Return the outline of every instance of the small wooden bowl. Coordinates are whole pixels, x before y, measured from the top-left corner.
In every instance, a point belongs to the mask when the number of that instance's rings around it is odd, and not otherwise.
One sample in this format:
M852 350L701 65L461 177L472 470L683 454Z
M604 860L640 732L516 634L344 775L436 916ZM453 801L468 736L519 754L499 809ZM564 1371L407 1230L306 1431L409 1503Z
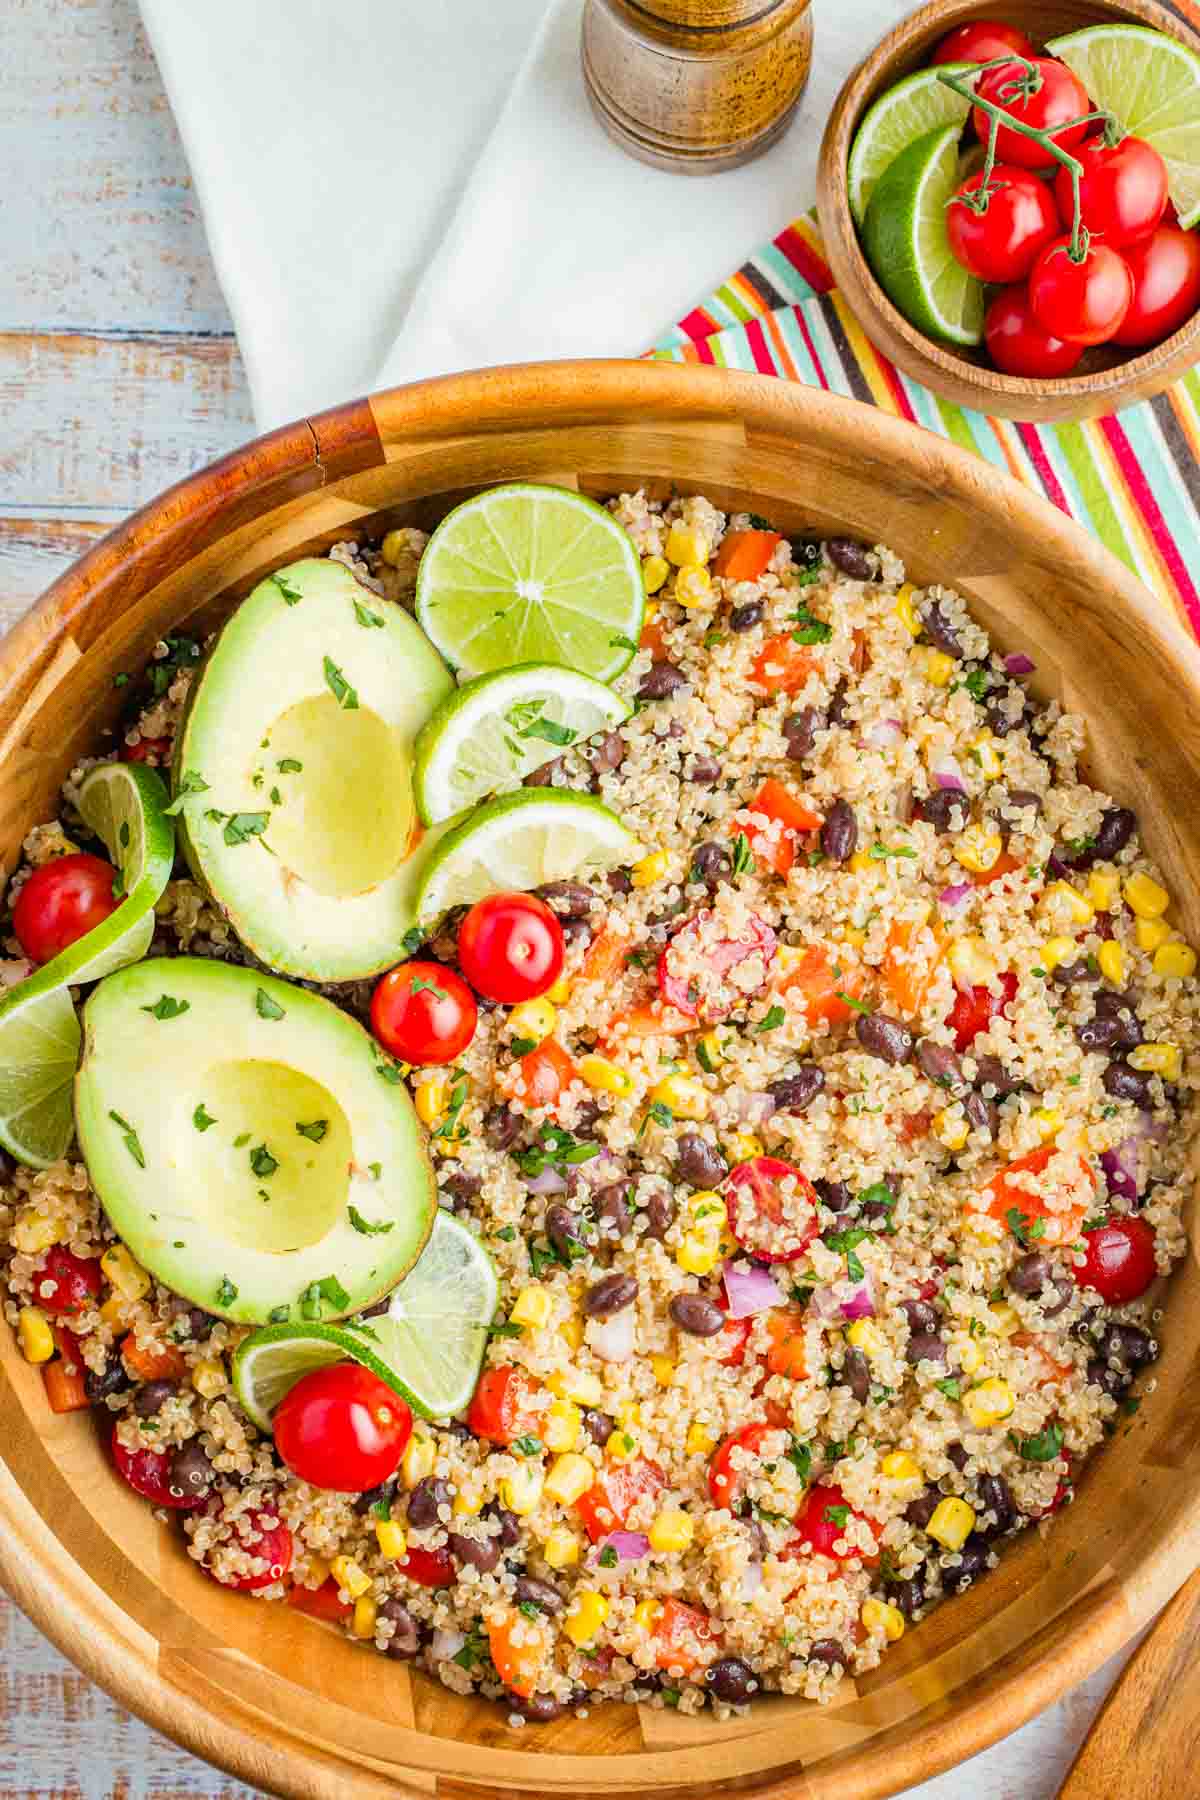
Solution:
M985 349L963 350L927 337L905 319L878 284L862 250L848 200L847 160L858 124L875 99L902 77L926 65L934 45L953 28L976 18L1001 18L1025 31L1039 49L1048 39L1087 25L1118 21L1147 25L1174 37L1200 53L1200 35L1155 0L1018 0L1000 6L993 0L931 0L889 33L850 75L834 104L822 142L817 173L818 213L827 255L837 285L873 343L910 376L951 401L989 415L1033 421L1075 420L1110 413L1161 391L1200 359L1200 311L1164 342L1140 352L1105 345L1089 350L1071 376L1036 380L1007 375L989 366Z
M1035 686L1085 712L1095 727L1088 763L1095 780L1138 811L1144 837L1170 884L1189 939L1200 931L1200 652L1121 564L1054 508L973 455L899 420L808 387L716 370L640 362L497 369L387 392L271 433L172 489L111 534L64 576L0 647L0 866L12 868L29 826L57 812L59 782L117 719L116 672L138 667L168 631L207 632L261 577L288 560L403 523L430 527L466 494L505 479L552 480L600 497L628 489L703 491L723 507L759 511L787 532L842 533L895 546L915 580L954 583L1002 644L1036 660ZM682 1800L718 1792L802 1800L876 1800L951 1766L1013 1729L1095 1668L1156 1612L1200 1559L1200 1267L1193 1253L1175 1275L1154 1382L1046 1537L1031 1529L1005 1550L999 1569L915 1628L829 1709L775 1696L731 1723L615 1704L514 1733L500 1705L466 1698L294 1612L217 1586L185 1555L181 1538L117 1477L92 1417L48 1410L41 1378L0 1323L0 1580L45 1633L129 1709L260 1790L330 1800L530 1800L536 1795Z

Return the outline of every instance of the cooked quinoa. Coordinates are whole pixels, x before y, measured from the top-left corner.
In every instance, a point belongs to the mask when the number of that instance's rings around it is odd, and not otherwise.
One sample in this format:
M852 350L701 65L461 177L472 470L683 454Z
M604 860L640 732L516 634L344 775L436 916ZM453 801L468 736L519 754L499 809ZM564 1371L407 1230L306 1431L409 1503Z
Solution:
M743 582L715 572L725 533L764 525L693 496L658 502L639 492L610 502L641 554L651 610L641 648L616 687L638 705L626 725L546 764L531 780L598 793L646 848L632 870L548 892L567 934L567 975L552 996L551 1032L575 1071L550 1109L530 1097L526 1021L489 1006L457 1071L455 1130L435 1139L441 1200L483 1238L503 1284L483 1378L515 1405L520 1431L500 1444L453 1420L418 1426L396 1479L363 1496L318 1490L291 1475L237 1405L229 1359L243 1335L121 1261L81 1161L4 1172L0 1213L10 1325L53 1293L53 1247L105 1262L103 1287L70 1321L89 1396L127 1451L172 1452L174 1478L208 1496L197 1511L164 1514L208 1573L271 1600L334 1589L344 1629L390 1656L417 1661L454 1689L504 1700L514 1726L606 1697L722 1712L767 1689L829 1701L841 1680L876 1666L890 1641L996 1564L1005 1540L1068 1502L1085 1459L1118 1425L1135 1373L1157 1356L1158 1289L1115 1307L1082 1280L1090 1231L1134 1214L1151 1232L1159 1276L1184 1252L1185 1170L1197 1081L1197 986L1131 814L1082 779L1085 722L1033 699L1019 645L995 650L952 587L914 588L886 547L779 538L763 575ZM200 647L178 638L158 645L115 753L165 765ZM155 949L253 962L215 906L183 876L161 898ZM377 598L408 605L425 535L404 530L331 550ZM31 832L8 904L31 866L86 843L72 802L86 764L65 783L62 815ZM506 1690L492 1657L497 1645L540 1670L531 1694ZM444 1069L410 1075L435 1120L450 1102ZM424 1586L397 1560L418 1550L449 1584ZM370 983L323 991L365 1017ZM424 952L453 962L453 919ZM10 938L6 985L29 972Z

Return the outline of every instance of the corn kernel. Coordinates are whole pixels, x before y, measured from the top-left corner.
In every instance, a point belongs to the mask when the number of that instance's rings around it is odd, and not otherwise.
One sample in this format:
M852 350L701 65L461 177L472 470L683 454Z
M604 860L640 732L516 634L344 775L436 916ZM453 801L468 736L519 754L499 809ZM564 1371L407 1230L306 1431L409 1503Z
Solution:
M55 1353L55 1343L52 1330L45 1317L37 1307L24 1306L19 1313L17 1330L22 1353L26 1361L32 1364L41 1364L49 1361Z
M651 1091L651 1099L654 1103L666 1105L676 1117L692 1121L700 1121L706 1117L709 1109L709 1095L698 1080L679 1074L672 1074L659 1081Z
M557 1019L557 1009L548 998L543 996L520 1003L513 1007L508 1016L508 1021L516 1036L539 1043L553 1032Z
M572 1451L577 1448L581 1429L581 1409L570 1399L556 1399L551 1405L543 1419L542 1437L547 1449L555 1453Z
M1170 896L1167 890L1143 872L1137 871L1125 880L1124 889L1125 898L1132 911L1140 918L1157 918L1165 913L1170 903Z
M134 1259L124 1244L118 1243L109 1247L101 1257L101 1268L109 1281L127 1300L139 1300L149 1292L152 1278Z
M728 1159L732 1165L751 1160L763 1154L762 1140L752 1133L734 1133L725 1141L724 1146Z
M594 1372L583 1370L557 1371L547 1379L547 1384L557 1396L569 1399L584 1407L600 1407L604 1396L603 1384Z
M881 1459L880 1468L882 1475L892 1484L899 1498L915 1498L923 1490L925 1477L922 1468L912 1455L903 1451L894 1451L887 1454Z
M578 1648L591 1644L609 1614L610 1606L606 1596L595 1590L580 1589L576 1591L564 1621L563 1628L566 1634Z
M993 1302L988 1309L988 1321L990 1329L999 1336L1009 1338L1022 1328L1022 1322L1016 1310L1008 1301Z
M1135 935L1139 948L1148 953L1153 953L1170 940L1171 928L1164 918L1137 918L1135 924Z
M1194 975L1197 964L1196 952L1183 941L1167 943L1158 948L1153 959L1154 972L1163 977L1177 979L1187 979Z
M558 1327L558 1333L570 1349L577 1351L582 1347L584 1340L584 1326L582 1320L576 1317L570 1317L560 1323Z
M680 567L695 567L705 565L709 559L710 551L709 544L703 533L696 529L677 523L671 526L665 550L667 563Z
M636 1605L633 1612L633 1622L641 1631L650 1632L654 1630L662 1610L661 1602L653 1599L645 1599Z
M398 567L411 553L409 532L404 527L387 532L382 541L380 551L383 561L392 567Z
M526 1461L516 1469L513 1475L500 1482L500 1496L502 1503L511 1511L519 1516L525 1516L535 1511L541 1500L545 1484L545 1477L541 1467L536 1461ZM588 1463L589 1476L592 1472Z
M915 591L913 584L905 581L898 590L893 610L903 626L913 638L917 638L923 630L923 625L915 607L913 598Z
M685 1272L699 1276L709 1275L722 1259L722 1245L712 1237L694 1231L686 1234L675 1253L676 1265Z
M1040 953L1041 965L1049 972L1061 965L1074 961L1078 953L1078 946L1075 940L1061 934L1050 938L1043 944Z
M565 1505L572 1504L593 1485L596 1475L595 1467L585 1456L573 1453L565 1453L557 1457L545 1479L544 1488L548 1498Z
M854 1321L848 1328L845 1335L848 1342L855 1348L867 1355L868 1359L879 1354L884 1346L884 1341L878 1328L871 1319L860 1319Z
M953 854L956 860L970 872L985 873L994 866L1003 849L1003 840L998 832L988 830L980 825L970 825L960 834L954 845Z
M21 1254L36 1256L61 1241L63 1227L61 1221L39 1213L33 1206L26 1206L19 1211L12 1230L13 1245Z
M967 1142L970 1131L969 1123L961 1106L956 1105L940 1110L933 1120L933 1130L940 1143L949 1150L954 1151L962 1149Z
M670 566L662 555L651 555L642 562L642 579L644 592L648 595L656 594L660 590L667 578Z
M1120 895L1120 878L1115 872L1097 869L1093 869L1089 874L1087 884L1088 898L1097 911L1104 912L1110 911L1117 905Z
M848 867L850 871L857 874L873 873L877 866L866 851L856 851L849 859Z
M1097 954L1098 964L1102 975L1109 981L1118 986L1124 982L1126 971L1126 961L1123 947L1112 939L1103 941Z
M985 1212L968 1210L964 1219L965 1228L972 1236L985 1243L996 1243L1004 1236L1005 1228L1004 1223Z
M665 1508L655 1518L650 1526L648 1534L651 1548L660 1553L683 1552L690 1546L695 1534L694 1522L686 1512L678 1508Z
M544 1327L549 1321L553 1307L552 1297L548 1290L539 1283L532 1283L519 1293L510 1311L510 1321L519 1325L536 1329Z
M352 1598L356 1599L367 1591L371 1585L369 1577L353 1559L344 1555L338 1555L331 1560L331 1573L339 1587L349 1593Z
M632 1077L628 1070L604 1057L592 1053L579 1058L578 1066L580 1075L587 1085L595 1091L607 1092L619 1097L624 1097L632 1093L634 1085Z
M953 1342L955 1359L964 1374L974 1374L982 1367L983 1355L978 1343L968 1335L954 1338Z
M306 1584L310 1590L323 1585L325 1581L329 1579L331 1571L329 1564L320 1558L313 1556L308 1559L308 1574L310 1579Z
M1169 1043L1149 1042L1132 1049L1128 1054L1128 1063L1134 1068L1142 1072L1158 1073L1168 1082L1177 1081L1181 1071L1181 1057L1177 1047Z
M984 730L969 741L969 749L974 753L982 774L990 779L998 776L1002 771L1002 760L995 746L995 740L990 730Z
M404 1451L401 1461L401 1475L406 1487L413 1488L417 1483L431 1474L436 1460L436 1445L431 1438L423 1434L413 1433Z
M959 986L987 986L998 972L997 965L982 939L976 936L955 939L948 952L948 960L953 978Z
M556 1569L564 1569L578 1562L580 1554L580 1543L576 1534L564 1528L555 1528L548 1535L543 1545L543 1556L549 1567Z
M708 1456L715 1447L717 1441L703 1424L694 1420L688 1430L685 1441L685 1454Z
M947 687L955 668L955 661L946 653L933 648L920 647L912 652L912 663L929 683L938 687Z
M376 1602L370 1596L362 1595L355 1602L352 1625L353 1635L360 1640L368 1640L374 1637L377 1614Z
M698 1039L696 1048L698 1059L706 1072L711 1073L727 1059L724 1047L719 1032L714 1029L704 1034Z
M1049 1141L1061 1130L1064 1122L1064 1116L1060 1108L1056 1107L1034 1109L1031 1116L1043 1141Z
M650 1357L651 1368L656 1380L661 1387L668 1388L672 1386L675 1380L677 1372L677 1365L669 1356L662 1354L655 1354Z
M708 569L704 567L687 567L680 570L676 578L673 596L677 604L687 608L709 607L715 603L716 597Z
M889 1642L897 1641L904 1635L906 1624L903 1613L893 1604L871 1596L863 1603L860 1614L862 1625L868 1633L882 1632Z
M630 877L632 884L635 888L647 888L656 884L665 876L669 867L669 853L660 849L645 856L632 866Z
M193 1388L205 1398L214 1398L228 1387L227 1375L223 1363L218 1360L205 1359L198 1362L193 1366L190 1377Z
M1010 1416L1015 1406L1014 1394L1008 1382L999 1377L992 1377L970 1389L961 1397L963 1409L971 1423L978 1429L983 1429L1001 1422Z
M1095 917L1095 909L1089 899L1077 889L1067 882L1059 880L1050 883L1045 892L1045 899L1064 908L1072 921L1078 924L1088 924Z
M546 990L545 998L558 1007L569 1002L572 992L572 982L564 975L560 975L550 988Z
M114 1331L121 1331L129 1324L129 1304L122 1295L114 1292L99 1309L100 1318Z
M957 1551L962 1547L975 1525L976 1515L972 1507L961 1498L948 1496L938 1503L926 1527L927 1533L947 1549Z
M606 1441L605 1452L610 1460L620 1463L632 1461L640 1454L640 1443L637 1434L628 1425L614 1430Z
M457 1516L476 1517L482 1510L485 1498L484 1489L478 1480L461 1478L452 1505L452 1510Z
M444 1078L438 1077L418 1085L414 1094L414 1106L421 1121L431 1129L441 1119L449 1102L450 1086Z

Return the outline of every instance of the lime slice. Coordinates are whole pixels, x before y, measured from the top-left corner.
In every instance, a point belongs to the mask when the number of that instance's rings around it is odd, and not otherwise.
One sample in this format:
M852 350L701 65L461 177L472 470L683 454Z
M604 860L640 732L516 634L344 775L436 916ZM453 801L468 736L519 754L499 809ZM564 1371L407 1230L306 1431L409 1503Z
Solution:
M639 845L617 816L598 800L562 789L525 789L490 800L447 833L432 854L416 897L418 922L429 923L454 906L469 905L491 893L515 889L530 890L548 882L629 865L642 853Z
M447 1418L460 1411L471 1397L498 1301L498 1281L486 1250L466 1227L439 1210L429 1242L415 1266L394 1291L386 1313L370 1317L357 1326L324 1324L267 1326L244 1339L234 1358L233 1381L240 1404L262 1433L270 1433L273 1411L292 1386L311 1370L349 1358L360 1362L396 1390L419 1415L429 1418Z
M463 503L439 524L420 562L416 590L416 617L439 651L456 669L469 676L534 661L553 662L606 681L615 677L633 656L643 623L644 597L639 556L627 534L608 511L574 491L536 484L513 484L490 489Z
M962 125L971 103L937 78L943 73L961 76L976 67L967 63L953 63L917 71L886 90L864 115L853 141L847 165L848 199L855 222L861 227L872 191L882 174L909 145L936 128L955 121Z
M1144 26L1115 23L1081 29L1048 42L1045 54L1060 58L1084 84L1094 105L1111 111L1126 131L1151 144L1167 163L1170 195L1183 228L1192 228L1200 218L1200 57L1168 35Z
M624 721L632 709L604 684L552 663L532 663L474 678L440 705L418 735L415 745L414 787L419 812L425 825L437 824L502 788L518 785L525 775L565 748Z
M956 122L931 131L904 150L878 180L868 204L864 229L864 248L877 279L895 305L913 325L926 334L965 346L981 342L984 312L984 286L962 268L951 252L946 226L946 206L959 180L958 142L960 127Z
M73 1131L71 1089L81 1036L67 987L91 981L140 959L149 947L154 933L154 906L170 878L174 854L174 833L164 784L156 772L140 765L113 764L100 765L86 776L78 800L80 815L105 845L120 874L126 898L108 918L0 1000L0 1144L23 1163L43 1168L65 1154Z

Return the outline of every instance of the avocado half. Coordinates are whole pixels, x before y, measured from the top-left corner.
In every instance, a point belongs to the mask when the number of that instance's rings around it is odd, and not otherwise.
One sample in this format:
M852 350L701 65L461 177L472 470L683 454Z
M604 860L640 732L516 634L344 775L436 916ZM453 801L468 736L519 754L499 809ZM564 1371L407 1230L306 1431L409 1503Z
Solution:
M91 1181L116 1231L140 1263L173 1290L211 1312L242 1324L332 1318L359 1311L390 1291L415 1263L432 1230L437 1204L435 1178L416 1115L396 1068L355 1020L318 995L256 972L204 958L144 960L99 983L83 1010L84 1051L75 1086L76 1128Z
M330 982L369 977L395 964L415 918L413 898L433 836L421 831L412 787L413 743L419 729L455 686L451 674L413 619L399 605L378 599L337 561L309 559L287 566L257 585L224 628L194 684L175 752L174 791L181 804L181 839L189 864L257 958L282 972Z

